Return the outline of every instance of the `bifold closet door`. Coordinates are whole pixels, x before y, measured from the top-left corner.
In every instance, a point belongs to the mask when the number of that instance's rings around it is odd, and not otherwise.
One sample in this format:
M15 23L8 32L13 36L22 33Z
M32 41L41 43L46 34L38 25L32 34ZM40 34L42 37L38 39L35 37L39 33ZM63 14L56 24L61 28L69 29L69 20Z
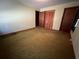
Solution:
M52 29L53 25L53 21L55 12L53 9L52 11L48 11L40 12L39 17L39 25L47 29Z
M43 17L45 17L45 13L44 12L40 12L39 15L39 26L44 27L44 22L45 18Z
M53 10L51 11L45 11L45 24L44 24L46 29L52 29L53 25L54 13L56 12Z

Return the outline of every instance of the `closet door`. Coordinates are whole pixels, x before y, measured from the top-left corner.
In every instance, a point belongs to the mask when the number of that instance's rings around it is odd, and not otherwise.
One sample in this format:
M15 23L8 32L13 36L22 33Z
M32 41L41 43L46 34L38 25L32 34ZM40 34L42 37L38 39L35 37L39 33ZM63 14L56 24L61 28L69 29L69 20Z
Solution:
M44 12L40 12L39 15L39 24L41 27L45 27L44 26L45 14Z
M46 29L52 29L53 25L54 13L56 12L54 10L52 11L45 11L45 24L44 24Z

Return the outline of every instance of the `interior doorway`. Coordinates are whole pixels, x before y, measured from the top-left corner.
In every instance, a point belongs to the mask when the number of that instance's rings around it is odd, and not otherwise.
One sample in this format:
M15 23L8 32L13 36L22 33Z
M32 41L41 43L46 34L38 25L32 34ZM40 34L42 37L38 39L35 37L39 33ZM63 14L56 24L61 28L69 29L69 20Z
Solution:
M35 11L36 21L36 27L39 26L39 14L40 12L39 11Z

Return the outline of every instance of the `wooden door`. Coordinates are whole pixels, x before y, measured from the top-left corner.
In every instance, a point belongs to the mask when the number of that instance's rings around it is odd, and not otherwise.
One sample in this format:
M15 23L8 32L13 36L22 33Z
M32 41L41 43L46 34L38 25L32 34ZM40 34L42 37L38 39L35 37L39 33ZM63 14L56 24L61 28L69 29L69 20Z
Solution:
M53 10L51 11L45 11L45 25L44 25L46 29L52 29L53 25L54 13L56 12Z
M70 32L72 25L74 19L77 12L77 9L79 8L75 7L70 7L72 8L66 8L64 12L64 15L63 16L61 25L60 30L66 32Z
M39 25L43 27L44 27L44 21L45 19L44 16L45 18L44 14L45 16L44 12L40 12L39 15Z

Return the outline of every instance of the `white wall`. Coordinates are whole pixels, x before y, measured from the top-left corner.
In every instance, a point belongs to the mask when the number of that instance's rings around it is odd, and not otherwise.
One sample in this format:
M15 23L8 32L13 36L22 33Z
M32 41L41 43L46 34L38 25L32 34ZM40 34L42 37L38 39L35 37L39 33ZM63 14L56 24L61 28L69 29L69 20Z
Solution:
M26 5L26 7L22 5L16 1L12 0L4 0L6 1L2 0L4 1L0 1L0 35L6 34L14 32L23 30L28 29L35 27L35 9L27 7Z
M76 59L79 59L79 18L77 22L75 25L76 28L74 32L71 32L71 39L75 53Z
M51 10L55 10L55 15L53 23L53 28L51 29L57 30L61 29L60 28L61 23L64 10L64 8L75 6L79 6L79 1L75 2L67 3L63 4L54 6L52 6L40 9L41 13L43 11Z
M76 59L79 59L79 27L77 27L74 32L73 34L72 32L72 39L71 39L73 44L73 48L74 48Z

